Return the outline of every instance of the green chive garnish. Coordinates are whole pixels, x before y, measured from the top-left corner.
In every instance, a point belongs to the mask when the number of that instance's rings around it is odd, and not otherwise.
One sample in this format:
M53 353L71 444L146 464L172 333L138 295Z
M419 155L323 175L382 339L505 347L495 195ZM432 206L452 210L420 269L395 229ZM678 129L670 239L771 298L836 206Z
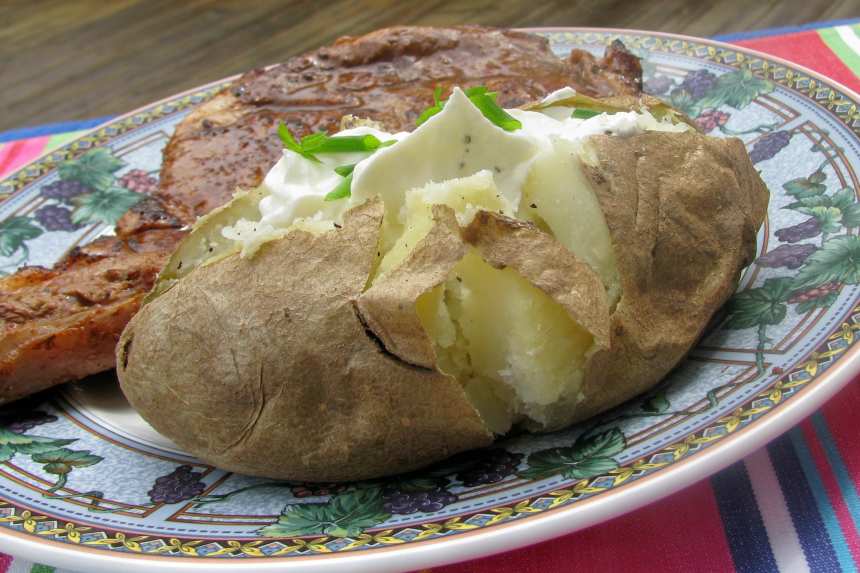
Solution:
M497 94L489 91L485 86L475 86L464 90L464 93L486 118L499 127L507 131L514 131L522 127L521 123L509 114L495 102ZM441 89L438 85L434 93L434 105L422 112L416 121L416 125L420 125L442 110L448 99L440 101Z
M493 97L489 93L484 93L469 97L472 102L482 113L486 118L499 127L507 131L515 131L523 126L521 122L509 114L502 108L496 104Z
M396 140L382 142L373 135L341 136L330 136L323 131L306 136L297 141L285 124L281 123L278 127L278 133L283 143L284 147L310 160L319 161L315 154L325 153L373 152L382 147L392 145Z
M321 153L336 153L363 152L374 151L380 147L381 143L379 139L372 135L362 135L358 136L336 136L332 137L326 136L323 140L315 141L313 146L306 146L305 150L314 154Z
M598 111L581 108L576 108L571 115L572 118L583 119L587 119L604 113L610 114L614 112Z
M335 173L343 177L349 176L353 171L356 165L357 164L350 164L348 165L339 166L334 168Z
M305 136L301 138L300 145L304 151L308 152L316 147L326 140L328 136L326 132L318 132L313 134Z
M353 173L349 173L337 186L324 197L324 201L332 201L348 197L351 195L351 185L353 177Z
M281 122L279 125L277 130L284 147L310 160L319 162L318 159L304 149L303 145L298 142L287 127L285 123ZM313 137L320 134L316 134L313 136L307 136L303 141L309 137Z

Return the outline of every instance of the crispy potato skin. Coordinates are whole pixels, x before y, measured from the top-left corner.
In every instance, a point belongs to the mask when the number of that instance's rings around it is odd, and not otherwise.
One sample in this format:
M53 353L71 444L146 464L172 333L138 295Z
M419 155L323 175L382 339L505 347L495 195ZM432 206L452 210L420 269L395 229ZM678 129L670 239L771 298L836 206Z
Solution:
M299 230L266 245L250 260L233 256L197 269L155 300L144 306L125 330L118 346L117 374L128 400L155 428L195 455L226 470L281 479L330 481L362 479L411 470L461 451L488 445L493 439L457 381L432 369L416 367L383 350L375 336L367 333L352 304L362 291L375 258L383 207L377 199L352 210L342 228L317 236Z
M714 139L693 131L679 134L645 133L621 140L599 135L589 140L598 162L587 171L609 227L622 285L622 296L611 316L610 350L593 355L583 386L584 400L578 405L577 421L597 414L651 388L681 360L699 338L711 317L734 291L741 271L755 259L756 235L766 215L769 193L753 166L740 139Z

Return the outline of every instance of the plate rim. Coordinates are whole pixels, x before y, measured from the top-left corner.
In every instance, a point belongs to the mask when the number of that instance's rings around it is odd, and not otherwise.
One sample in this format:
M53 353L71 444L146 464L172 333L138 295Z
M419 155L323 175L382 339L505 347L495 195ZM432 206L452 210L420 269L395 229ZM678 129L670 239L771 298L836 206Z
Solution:
M750 454L786 431L812 413L851 381L860 371L860 345L854 345L823 373L798 390L795 397L774 407L770 412L705 449L669 465L644 479L621 485L602 495L524 519L403 546L392 546L365 551L308 556L241 560L201 559L190 560L174 557L120 553L57 542L0 527L0 540L3 551L33 561L63 567L85 567L87 571L113 573L119 565L131 573L146 573L156 570L162 573L197 571L207 567L225 571L321 571L325 568L342 567L356 573L390 571L438 566L510 551L572 533L636 510L688 487ZM860 95L852 89L818 72L780 57L726 42L687 35L630 28L549 26L517 28L511 30L535 33L582 33L639 35L689 41L754 56L804 73L860 103ZM81 133L67 145L121 120L168 102L234 80L243 74L236 74L177 93L117 116ZM12 178L33 163L54 152L50 150L1 178ZM815 106L833 116L833 111L815 101Z

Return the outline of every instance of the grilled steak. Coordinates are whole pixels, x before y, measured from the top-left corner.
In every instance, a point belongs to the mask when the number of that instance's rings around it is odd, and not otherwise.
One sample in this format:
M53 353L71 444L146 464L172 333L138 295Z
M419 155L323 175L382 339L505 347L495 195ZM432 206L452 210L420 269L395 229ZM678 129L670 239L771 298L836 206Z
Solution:
M181 227L229 200L235 189L255 187L281 153L282 145L275 132L278 122L284 122L298 135L337 128L341 116L349 114L376 120L392 131L409 130L422 110L432 104L434 87L484 85L497 92L500 105L513 108L570 84L584 94L599 96L640 94L641 64L620 42L612 43L601 60L584 51L575 51L564 60L554 56L544 38L525 33L476 27L440 28L399 27L381 30L358 38L345 37L328 46L266 69L251 70L187 117L176 130L164 152L159 190L125 214L116 227L116 237L103 238L68 255L52 269L27 268L0 280L0 404L60 383L81 378L114 366L114 343L183 233Z

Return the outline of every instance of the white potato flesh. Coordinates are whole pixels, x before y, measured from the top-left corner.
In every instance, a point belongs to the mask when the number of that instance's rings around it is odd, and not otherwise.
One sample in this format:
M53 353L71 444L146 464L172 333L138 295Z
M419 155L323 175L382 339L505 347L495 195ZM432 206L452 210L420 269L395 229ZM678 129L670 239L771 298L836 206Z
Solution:
M486 169L468 177L448 180L440 183L430 183L424 186L407 192L401 209L397 215L386 213L386 217L397 217L396 224L384 226L395 238L383 238L382 243L392 245L385 254L376 272L376 276L380 276L399 265L420 240L425 236L432 226L432 205L447 205L455 211L458 221L462 225L467 225L479 209L503 213L513 216L514 209L498 190L491 172Z
M620 295L620 285L609 232L602 210L584 175L580 158L581 143L558 138L551 148L543 150L536 158L523 189L523 198L517 215L521 218L534 221L547 230L563 245L594 269L606 287L610 305L615 305Z
M575 322L561 306L510 268L499 270L486 263L473 249L455 267L441 295L438 288L418 298L417 309L423 326L435 341L441 368L464 382L469 394L485 421L494 431L526 418L540 425L547 423L544 410L558 401L576 395L583 377L582 369L586 354L593 344L592 336Z

